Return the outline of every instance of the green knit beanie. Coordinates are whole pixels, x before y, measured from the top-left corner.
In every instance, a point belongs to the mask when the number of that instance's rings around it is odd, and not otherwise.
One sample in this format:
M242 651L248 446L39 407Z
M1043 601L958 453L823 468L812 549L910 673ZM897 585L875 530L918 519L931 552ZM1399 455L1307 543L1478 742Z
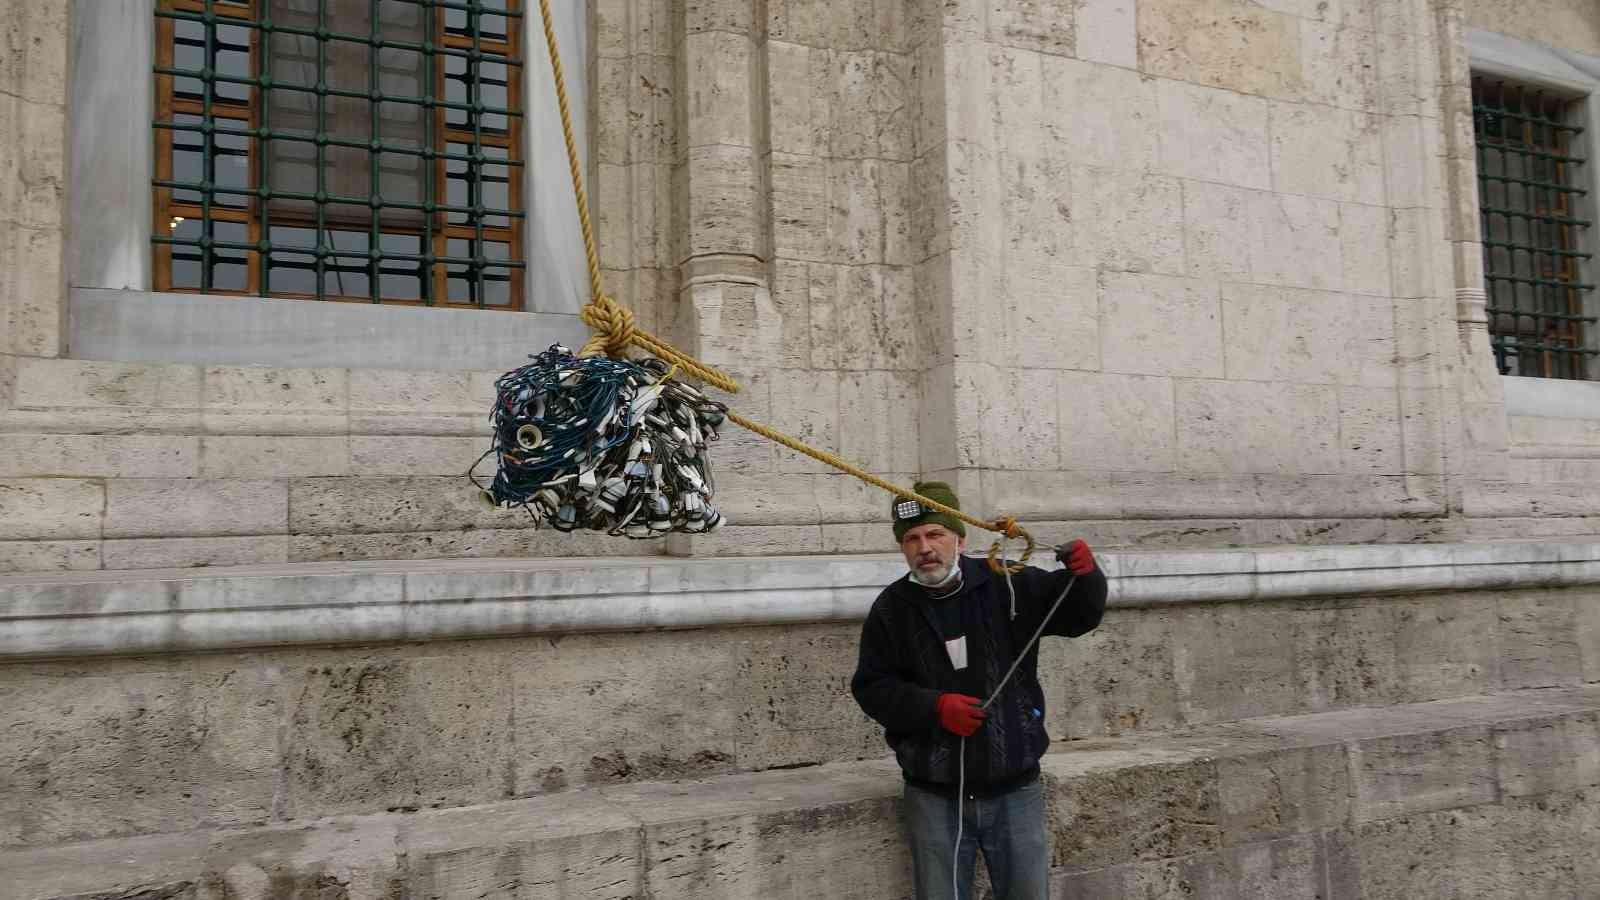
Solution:
M965 527L963 522L952 515L925 507L919 502L907 500L897 495L891 501L891 516L895 538L898 543L908 530L924 524L938 524L965 538ZM955 509L960 509L959 498L946 482L929 481L913 484L912 491Z

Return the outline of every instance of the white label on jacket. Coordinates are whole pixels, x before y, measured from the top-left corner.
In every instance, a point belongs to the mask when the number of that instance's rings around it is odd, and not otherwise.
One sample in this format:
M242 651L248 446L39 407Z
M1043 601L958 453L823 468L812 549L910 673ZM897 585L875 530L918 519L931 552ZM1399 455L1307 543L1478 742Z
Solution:
M954 669L959 671L967 667L968 663L967 654L966 638L964 636L944 642Z

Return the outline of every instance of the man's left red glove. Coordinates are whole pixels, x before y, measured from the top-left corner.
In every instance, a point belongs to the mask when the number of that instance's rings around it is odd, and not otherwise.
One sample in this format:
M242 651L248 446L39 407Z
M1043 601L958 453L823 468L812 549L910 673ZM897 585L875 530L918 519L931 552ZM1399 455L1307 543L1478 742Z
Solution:
M1086 575L1095 569L1096 563L1089 545L1081 539L1076 539L1061 547L1057 548L1056 557L1067 569L1075 575Z

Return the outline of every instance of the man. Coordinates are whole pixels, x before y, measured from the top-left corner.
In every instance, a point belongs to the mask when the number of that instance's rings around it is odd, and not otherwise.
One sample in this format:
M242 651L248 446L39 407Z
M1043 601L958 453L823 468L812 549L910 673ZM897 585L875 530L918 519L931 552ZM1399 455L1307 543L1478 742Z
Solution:
M864 624L852 692L864 711L883 726L906 782L904 806L918 900L951 900L953 870L963 899L969 897L977 850L981 847L998 899L1041 900L1047 897L1050 854L1038 762L1050 742L1043 723L1045 701L1037 676L1037 646L1030 649L1005 687L986 710L982 708L1073 577L1072 588L1044 628L1044 634L1080 637L1100 624L1108 586L1086 543L1078 539L1057 551L1065 570L1050 573L1031 566L1014 575L1015 608L1004 577L992 572L985 561L964 558L965 528L960 519L896 498L893 529L910 571L879 594ZM945 482L915 484L914 491L958 510L959 499ZM958 761L965 756L964 794L958 798ZM960 815L959 871L953 869Z

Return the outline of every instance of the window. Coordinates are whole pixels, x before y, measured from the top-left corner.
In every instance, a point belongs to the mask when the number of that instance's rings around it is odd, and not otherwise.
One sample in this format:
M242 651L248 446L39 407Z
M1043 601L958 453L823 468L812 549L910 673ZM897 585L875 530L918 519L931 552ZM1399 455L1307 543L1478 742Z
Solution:
M1496 360L1501 374L1564 379L1596 378L1597 334L1593 278L1589 276L1591 222L1585 217L1590 201L1583 177L1581 103L1566 95L1480 75L1472 82L1489 331Z
M521 2L511 0L157 0L153 282L157 290L480 308L523 308Z

